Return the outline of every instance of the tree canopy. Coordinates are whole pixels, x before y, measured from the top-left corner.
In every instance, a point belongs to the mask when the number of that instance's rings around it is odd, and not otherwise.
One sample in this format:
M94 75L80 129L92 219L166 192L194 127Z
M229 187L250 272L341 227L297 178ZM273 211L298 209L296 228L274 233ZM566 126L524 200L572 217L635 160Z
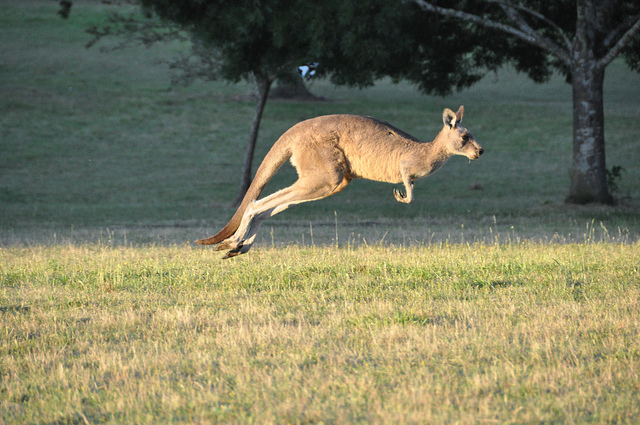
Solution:
M416 4L392 0L373 0L366 2L351 0L304 1L300 0L241 0L234 2L219 0L200 1L194 0L141 0L143 6L170 22L179 24L197 40L220 51L222 60L221 77L232 81L259 76L270 77L285 74L298 65L309 62L320 62L317 75L328 77L337 84L365 87L373 84L379 78L390 76L396 79L409 78L417 83L425 92L442 94L468 86L482 77L482 73L474 70L478 63L465 60L475 49L471 34L463 33L461 23L453 20L443 27L440 19L422 11ZM451 31L459 34L455 38Z
M638 34L640 27L640 3L626 0L535 0L524 2L505 0L453 0L436 2L425 0L414 0L423 10L440 15L444 24L453 20L465 23L465 32L483 43L477 43L473 58L475 65L496 66L511 63L520 71L525 72L535 81L543 83L555 70L571 78L571 54L575 52L577 39L582 31L588 31L589 42L599 66L604 67L619 55L623 56L630 68L640 71L640 38ZM488 57L494 59L485 62ZM477 61L480 56L483 60Z

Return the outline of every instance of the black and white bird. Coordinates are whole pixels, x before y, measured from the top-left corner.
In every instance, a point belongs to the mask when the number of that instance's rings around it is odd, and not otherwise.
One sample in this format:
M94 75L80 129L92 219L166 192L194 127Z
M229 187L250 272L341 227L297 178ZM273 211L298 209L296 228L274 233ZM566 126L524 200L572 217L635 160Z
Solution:
M315 75L316 71L316 67L318 66L318 62L312 62L298 67L298 71L301 78L309 80L310 79Z

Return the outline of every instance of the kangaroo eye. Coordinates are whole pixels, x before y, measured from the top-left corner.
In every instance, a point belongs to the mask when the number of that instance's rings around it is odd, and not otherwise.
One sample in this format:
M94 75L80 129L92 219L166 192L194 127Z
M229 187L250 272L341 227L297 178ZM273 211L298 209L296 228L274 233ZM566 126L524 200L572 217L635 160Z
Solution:
M462 139L464 142L468 142L469 140L469 136L468 134L464 134L462 137Z

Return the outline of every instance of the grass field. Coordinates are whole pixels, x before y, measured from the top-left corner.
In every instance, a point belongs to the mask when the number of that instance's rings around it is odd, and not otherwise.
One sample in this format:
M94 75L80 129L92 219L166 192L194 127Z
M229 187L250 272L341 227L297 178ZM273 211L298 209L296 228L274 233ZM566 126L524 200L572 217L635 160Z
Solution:
M310 88L329 102L268 102L256 154L258 162L280 134L300 120L334 112L377 116L423 139L433 138L441 126L442 109L465 105L465 123L487 151L478 162L453 157L437 174L417 183L412 205L396 203L392 185L357 181L335 197L289 209L264 225L255 248L246 256L222 262L216 252L191 245L191 241L214 233L229 219L254 105L247 84L201 83L185 88L171 88L167 68L157 60L171 58L183 45L105 53L85 47L87 26L103 23L110 6L98 1L75 2L69 20L59 19L57 1L35 0L0 2L0 423L90 424L97 423L272 423L276 424L411 423L637 423L640 419L640 164L640 78L615 61L608 69L605 92L608 167L623 166L615 207L565 205L571 159L571 89L559 78L538 86L508 69L489 76L473 88L444 98L421 95L411 85L385 82L362 91L315 81ZM293 169L285 167L267 188L270 192L294 180Z
M7 423L301 423L636 423L640 415L640 251L638 244L554 244L523 243L506 245L436 245L412 248L384 247L335 248L303 247L257 249L232 264L212 260L209 252L184 246L133 248L94 245L17 248L1 250L2 272L0 360L0 418Z

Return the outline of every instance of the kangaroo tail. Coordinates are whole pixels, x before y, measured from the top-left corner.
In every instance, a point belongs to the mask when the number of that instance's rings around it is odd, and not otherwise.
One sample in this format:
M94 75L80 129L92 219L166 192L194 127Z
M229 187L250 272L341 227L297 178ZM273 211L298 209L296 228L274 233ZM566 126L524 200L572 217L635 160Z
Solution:
M196 243L202 245L210 245L217 244L234 234L240 225L244 213L249 203L257 199L260 195L266 185L277 171L291 156L291 151L282 136L267 154L257 171L255 176L240 205L235 213L225 227L216 234L208 238L197 240Z

